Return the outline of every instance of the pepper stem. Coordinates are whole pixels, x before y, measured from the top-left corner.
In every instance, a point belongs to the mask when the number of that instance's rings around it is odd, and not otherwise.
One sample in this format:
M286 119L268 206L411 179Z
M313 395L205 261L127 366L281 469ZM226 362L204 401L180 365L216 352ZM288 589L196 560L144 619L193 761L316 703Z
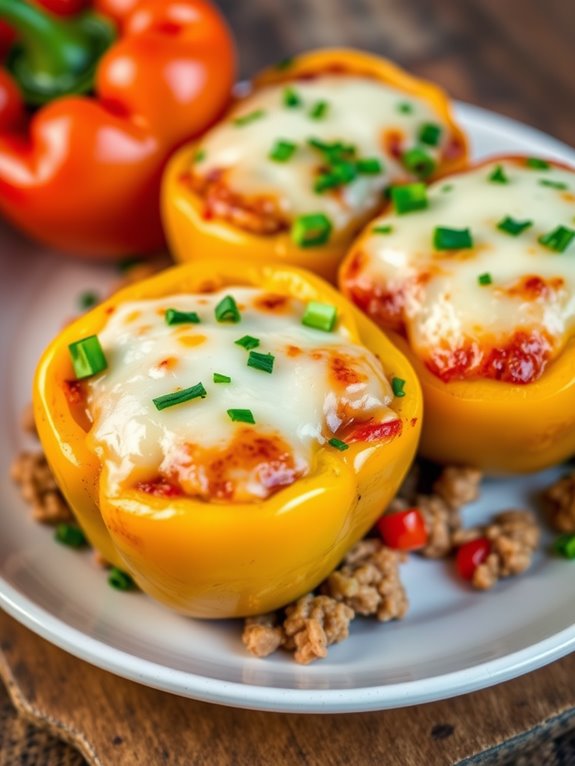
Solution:
M23 0L0 0L0 18L4 20L17 32L18 41L10 53L6 65L21 88L24 99L29 105L40 105L67 94L89 92L93 87L95 73L99 60L115 37L114 27L106 19L91 13L82 13L70 19L61 19Z

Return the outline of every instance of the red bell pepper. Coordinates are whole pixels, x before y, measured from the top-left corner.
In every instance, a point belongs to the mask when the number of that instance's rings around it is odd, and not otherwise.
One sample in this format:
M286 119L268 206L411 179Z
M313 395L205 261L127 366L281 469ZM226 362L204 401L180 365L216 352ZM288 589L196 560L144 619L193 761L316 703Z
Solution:
M159 210L159 189L163 166L174 149L212 124L226 107L234 80L235 66L233 42L225 22L208 0L98 0L86 12L68 14L82 4L80 0L0 0L0 19L9 24L17 36L0 71L0 212L31 236L51 246L88 256L110 257L155 250L164 243Z

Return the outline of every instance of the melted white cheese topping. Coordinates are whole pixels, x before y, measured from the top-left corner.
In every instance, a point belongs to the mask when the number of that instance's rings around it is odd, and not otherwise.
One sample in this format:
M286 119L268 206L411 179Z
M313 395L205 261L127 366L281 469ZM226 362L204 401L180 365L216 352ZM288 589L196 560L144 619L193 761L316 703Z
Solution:
M264 87L245 99L231 117L214 128L203 138L195 172L204 177L217 170L227 169L226 182L230 189L247 197L265 195L278 201L281 209L291 220L301 214L322 212L331 219L334 236L381 207L383 191L389 184L414 178L386 149L384 137L388 130L400 131L403 151L419 146L418 136L422 125L432 123L442 128L437 147L424 146L425 151L436 161L450 137L450 130L428 103L374 79L359 76L326 74L313 79ZM360 175L352 183L323 193L314 192L314 181L323 162L322 154L307 144L312 137L328 143L339 142L355 146L358 157L380 159L384 171L374 175ZM278 139L297 144L295 153L285 163L271 160L269 155ZM301 100L301 106L285 107L283 99L286 87L293 88ZM324 118L312 119L309 111L320 101L328 104ZM261 111L262 116L239 126L233 121Z
M561 225L575 231L575 172L552 166L547 169L533 169L520 159L493 162L435 183L428 188L428 209L402 214L387 213L370 224L371 235L357 246L363 255L360 273L354 278L355 284L366 289L377 286L391 292L405 291L405 321L410 344L423 357L429 357L441 344L452 349L460 348L470 341L494 340L503 344L516 330L535 329L547 334L559 347L575 327L575 239L563 253L553 251L537 240ZM473 238L472 249L437 251L433 245L434 227L469 228ZM516 236L500 230L497 225L506 217L522 222L531 221L532 225ZM523 280L535 276L544 280L549 288L540 296L518 288ZM490 182L489 177L500 165L509 183ZM391 227L390 233L375 233L376 227ZM492 284L480 284L480 275L488 275Z
M131 302L118 307L98 336L108 360L108 370L88 382L88 408L94 422L89 437L91 446L105 463L114 486L148 480L184 461L187 444L223 451L244 424L231 422L227 409L250 409L256 421L251 428L266 434L279 434L292 450L298 475L308 472L315 451L341 424L341 407L366 419L373 412L383 421L397 418L387 407L393 395L379 362L368 350L350 342L344 328L325 333L300 324L306 304L290 298L282 313L261 309L256 301L267 294L252 288L239 288L206 295L175 295L160 299ZM330 385L328 354L341 353L366 380L342 387ZM275 355L272 375L247 366L249 351L234 342L247 334L261 340L256 351ZM202 383L208 395L158 412L152 399ZM214 308L227 293L233 295L242 314L240 323L216 322ZM239 473L234 477L242 489L242 496L262 497L267 493L254 476ZM169 308L199 314L201 324L167 325L164 312ZM213 383L214 372L231 377L231 383ZM302 351L294 355L293 346Z

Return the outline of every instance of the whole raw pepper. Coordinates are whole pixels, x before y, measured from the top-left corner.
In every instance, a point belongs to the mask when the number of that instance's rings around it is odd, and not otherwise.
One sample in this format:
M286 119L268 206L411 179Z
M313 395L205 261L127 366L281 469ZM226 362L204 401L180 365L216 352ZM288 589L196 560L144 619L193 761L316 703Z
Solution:
M42 444L58 482L89 539L107 560L130 572L145 592L182 613L202 617L227 617L261 613L287 603L315 586L336 566L348 549L365 534L395 494L413 457L420 430L422 401L419 385L410 364L374 325L328 284L306 272L287 267L272 267L242 261L187 264L126 288L67 327L47 349L38 367L34 389L35 414ZM405 379L405 397L394 399L393 406L403 426L394 438L352 443L344 453L328 447L320 448L313 471L264 501L230 504L212 504L188 497L156 497L133 488L114 495L107 485L100 461L87 445L88 421L71 407L65 389L73 374L67 344L100 331L114 308L124 302L240 285L258 286L268 291L337 305L340 321L350 331L352 341L363 344L380 358L386 375Z
M188 186L186 176L199 150L198 143L194 142L183 147L170 161L164 177L162 200L164 224L175 258L181 261L235 256L266 261L273 260L307 268L327 279L334 281L339 263L351 241L341 241L303 248L293 242L289 230L271 235L255 235L216 217L205 215L203 200ZM467 155L467 139L452 118L448 97L438 86L414 77L387 60L361 51L342 49L326 49L306 53L267 69L254 79L251 93L267 85L297 81L298 76L309 76L334 71L370 77L392 86L405 94L420 98L432 106L450 129L450 145L438 165L438 172L450 172L464 165Z
M0 18L17 32L17 41L11 48L0 72L0 212L32 237L54 247L86 256L109 257L158 249L164 241L159 212L159 184L164 164L174 149L209 126L225 108L234 79L234 56L231 36L221 16L207 0L139 0L129 3L113 0L92 3L93 9L63 17L22 0L0 0ZM43 2L64 12L67 3Z

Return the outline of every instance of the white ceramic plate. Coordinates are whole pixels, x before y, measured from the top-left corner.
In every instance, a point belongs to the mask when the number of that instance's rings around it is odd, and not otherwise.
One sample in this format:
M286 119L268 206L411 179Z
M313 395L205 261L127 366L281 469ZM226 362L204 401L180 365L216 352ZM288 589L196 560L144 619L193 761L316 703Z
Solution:
M282 711L331 712L372 710L415 704L476 690L530 671L575 649L575 565L548 555L549 537L526 575L500 583L492 593L474 593L454 577L449 564L411 557L402 574L412 605L405 621L384 625L364 619L353 622L351 639L331 648L327 659L303 668L282 652L264 661L248 657L240 642L240 622L200 622L174 615L141 594L127 594L112 590L88 553L80 554L54 544L50 531L34 523L7 476L11 455L27 444L19 429L20 411L30 399L30 382L39 352L65 319L75 313L77 296L87 288L102 292L118 278L111 268L85 265L52 256L5 229L0 229L0 402L0 602L4 609L31 629L75 655L119 675L181 695L234 706ZM474 107L459 105L457 114L471 135L476 157L503 151L557 157L575 164L575 152L538 131ZM556 477L558 470L519 479L488 481L481 500L464 513L469 525L507 507L534 505L537 492Z

